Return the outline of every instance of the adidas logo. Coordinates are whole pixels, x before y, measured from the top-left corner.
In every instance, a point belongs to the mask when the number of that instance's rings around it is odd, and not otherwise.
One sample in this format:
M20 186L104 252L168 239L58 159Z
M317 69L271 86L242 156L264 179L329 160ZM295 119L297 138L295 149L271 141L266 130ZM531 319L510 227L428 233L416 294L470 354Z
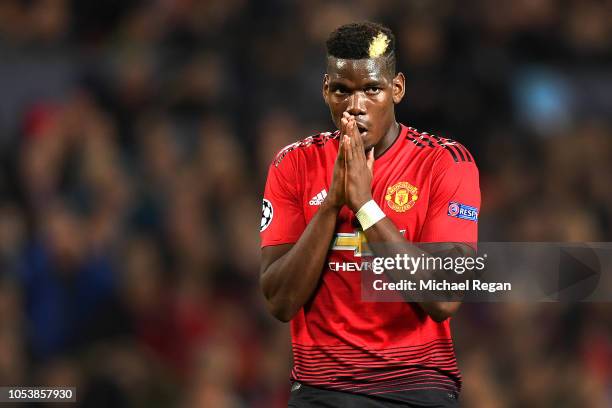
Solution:
M326 189L323 189L315 196L309 201L309 204L313 206L317 206L321 205L324 200L327 196L327 192Z

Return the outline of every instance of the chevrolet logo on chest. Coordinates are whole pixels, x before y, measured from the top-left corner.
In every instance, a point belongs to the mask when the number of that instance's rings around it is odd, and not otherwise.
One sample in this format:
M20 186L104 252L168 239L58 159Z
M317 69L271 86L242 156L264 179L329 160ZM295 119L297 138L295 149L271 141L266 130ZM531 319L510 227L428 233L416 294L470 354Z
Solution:
M353 251L353 255L356 257L369 256L373 256L374 254L367 242L366 234L360 229L358 229L351 233L336 233L329 250L348 250ZM407 230L403 229L398 231L404 236L406 231Z
M362 230L357 230L351 233L337 233L333 241L330 250L350 250L354 251L354 256L357 257L373 255L367 243L367 240L365 234Z

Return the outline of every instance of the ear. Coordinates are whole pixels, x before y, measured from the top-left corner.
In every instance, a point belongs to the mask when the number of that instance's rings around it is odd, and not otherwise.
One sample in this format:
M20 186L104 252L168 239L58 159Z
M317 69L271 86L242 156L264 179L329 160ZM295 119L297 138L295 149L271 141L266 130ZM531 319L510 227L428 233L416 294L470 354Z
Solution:
M327 105L329 105L328 101L329 95L329 76L328 74L324 74L323 80L322 95L324 100Z
M396 105L403 99L405 92L405 77L403 73L399 72L393 79L393 100Z

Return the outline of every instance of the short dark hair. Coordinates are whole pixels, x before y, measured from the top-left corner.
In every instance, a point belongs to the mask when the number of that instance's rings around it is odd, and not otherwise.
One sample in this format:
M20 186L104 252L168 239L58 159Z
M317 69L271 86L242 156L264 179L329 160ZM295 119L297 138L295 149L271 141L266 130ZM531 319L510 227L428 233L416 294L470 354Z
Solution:
M395 37L392 31L387 27L381 24L370 22L361 22L343 25L339 27L331 33L326 42L327 55L332 57L344 59L364 59L383 56L387 58L387 64L394 74L396 69L395 52ZM373 44L376 52L371 54Z

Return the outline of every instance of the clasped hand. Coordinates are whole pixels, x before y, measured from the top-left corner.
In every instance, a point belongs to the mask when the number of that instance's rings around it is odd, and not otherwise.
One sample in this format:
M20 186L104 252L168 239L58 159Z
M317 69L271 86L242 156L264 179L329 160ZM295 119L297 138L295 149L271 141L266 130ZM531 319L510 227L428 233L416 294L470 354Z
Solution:
M354 212L358 211L365 203L372 199L371 191L374 161L374 147L366 153L362 138L359 132L354 116L344 112L341 121L340 137L338 155L335 164L328 199L334 207L339 208L345 204Z

